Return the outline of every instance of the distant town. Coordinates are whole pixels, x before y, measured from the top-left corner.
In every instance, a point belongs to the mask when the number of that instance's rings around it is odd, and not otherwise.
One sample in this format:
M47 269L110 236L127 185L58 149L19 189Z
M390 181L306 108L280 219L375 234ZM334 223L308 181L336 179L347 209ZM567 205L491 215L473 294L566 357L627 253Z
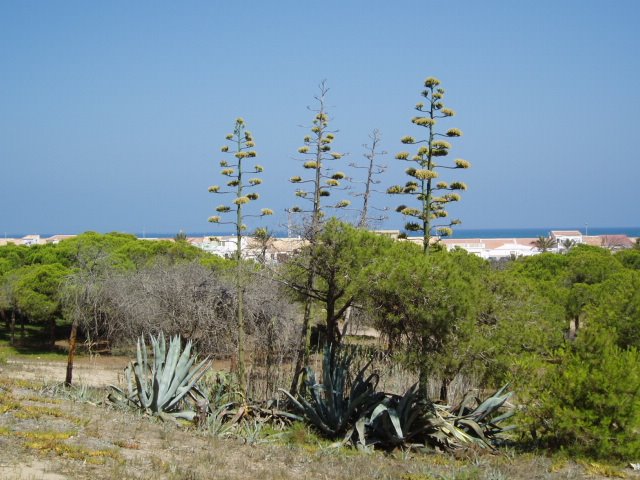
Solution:
M623 234L601 235L586 235L578 230L555 230L550 232L543 247L540 242L540 237L532 238L499 238L433 239L440 242L449 250L460 248L488 260L501 260L534 255L547 251L560 253L569 249L576 245L583 244L617 250L632 248L639 239ZM281 262L303 246L305 241L298 237L275 237L261 241L249 236L242 238L242 251L245 258L261 258L270 263L277 263ZM223 235L225 236L213 236L185 237L184 241L207 252L223 257L232 257L236 250L236 236ZM77 235L53 235L45 238L35 233L18 238L0 238L0 247L10 244L27 246L55 244ZM403 239L399 230L376 230L375 233L406 241L421 243L423 237L410 237ZM139 237L140 241L176 241L172 238L162 238Z

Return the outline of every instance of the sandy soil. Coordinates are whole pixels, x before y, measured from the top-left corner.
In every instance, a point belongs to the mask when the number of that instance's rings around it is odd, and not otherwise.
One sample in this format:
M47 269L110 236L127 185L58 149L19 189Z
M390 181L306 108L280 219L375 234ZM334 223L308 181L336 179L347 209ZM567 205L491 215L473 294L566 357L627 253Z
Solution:
M116 385L120 383L123 370L128 362L125 358L103 357L79 359L74 366L73 382L93 387L105 387L112 384ZM7 374L14 378L20 378L28 380L40 381L44 383L51 382L61 382L65 380L66 372L66 363L36 360L9 359L7 363L15 368L8 369Z
M32 464L22 465L0 464L0 478L6 479L17 480L64 480L69 477L50 472L50 470L55 467L49 462L35 460L30 463Z
M74 364L73 379L73 384L84 385L91 387L102 388L112 385L121 385L123 381L123 371L129 362L129 358L109 356L79 357ZM57 382L64 382L66 374L66 363L41 360L36 357L35 359L11 358L7 362L12 368L7 369L6 375L15 378L37 381L44 383ZM227 361L215 361L213 367L217 371L228 371L229 365Z
M523 454L506 451L496 455L474 452L459 456L405 452L364 454L354 450L336 449L307 438L287 439L281 435L255 437L242 429L223 439L203 429L161 421L134 411L116 409L104 402L105 390L90 390L88 398L78 398L57 388L43 388L43 381L50 385L64 378L65 363L35 360L13 360L0 368L0 479L14 480L107 479L139 479L155 477L172 480L239 479L256 478L263 480L290 479L392 479L415 480L456 479L478 480L513 479L603 479L621 473L631 480L640 479L640 475L630 469L554 459L543 455ZM78 384L100 387L117 382L127 360L115 357L81 358L77 363L76 376Z

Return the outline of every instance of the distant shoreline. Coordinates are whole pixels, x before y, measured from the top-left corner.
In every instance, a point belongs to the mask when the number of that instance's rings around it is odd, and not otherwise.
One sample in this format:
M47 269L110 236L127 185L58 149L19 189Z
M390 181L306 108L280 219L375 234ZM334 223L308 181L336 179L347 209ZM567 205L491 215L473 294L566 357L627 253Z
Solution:
M536 238L540 236L548 237L551 231L559 231L576 230L585 235L585 228L565 227L548 227L546 228L509 228L487 229L463 229L465 228L454 229L453 235L448 237L454 239L479 238ZM626 235L630 237L640 237L640 227L588 227L586 235L590 236L605 235ZM187 236L194 237L217 236L233 235L235 232L217 232L213 233L199 232L190 233L186 231ZM176 234L150 233L146 233L144 236L155 238L173 238ZM287 232L282 230L273 230L274 237L282 238L287 237ZM135 234L140 238L144 237L143 234Z
M630 237L640 237L640 227L591 227L583 228L559 227L535 228L517 228L509 229L505 228L497 229L462 229L454 230L454 234L450 238L532 238L542 236L549 236L550 231L559 231L576 230L586 236L609 235L626 235Z
M584 226L580 228L572 227L517 228L470 229L461 228L454 230L454 234L447 238L458 239L465 239L470 238L479 239L522 238L534 238L542 236L548 236L552 230L558 231L575 230L579 231L584 235L594 236L601 235L626 235L630 237L640 237L640 227L593 227L589 226L586 230ZM172 238L179 232L135 232L131 233L139 238ZM183 232L189 237L197 237L220 236L232 235L234 232ZM34 232L27 233L7 233L4 237L11 238L21 238ZM287 231L275 230L273 232L274 236L280 238L287 237ZM53 236L57 234L43 233L40 236L44 238ZM110 233L105 231L99 233Z

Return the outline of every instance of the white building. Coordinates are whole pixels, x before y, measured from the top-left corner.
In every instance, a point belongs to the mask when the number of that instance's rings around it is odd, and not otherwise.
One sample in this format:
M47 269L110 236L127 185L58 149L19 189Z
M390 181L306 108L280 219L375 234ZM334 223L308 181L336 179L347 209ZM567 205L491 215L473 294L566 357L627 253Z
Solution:
M208 237L190 237L187 239L188 243L205 251L222 257L229 258L233 257L236 253L237 245L237 240L235 236L212 236ZM244 251L247 247L247 238L243 237L241 241L241 249Z
M21 238L22 242L20 243L27 246L36 245L42 243L40 235L34 235L27 235Z
M56 234L44 240L48 244L57 244L61 241L69 239L76 237L76 235L72 235Z
M557 245L554 250L559 252L567 249L564 245L569 243L570 241L573 245L586 243L585 242L583 235L580 231L576 230L570 230L566 231L550 231L550 238L556 241Z
M535 239L529 238L514 238L510 239L444 239L440 241L450 250L457 248L461 248L484 259L500 260L501 259L535 255L538 252L532 244Z
M305 246L308 242L301 238L272 238L264 245L252 237L248 237L248 247L243 252L243 257L250 259L262 261L273 264L282 262Z

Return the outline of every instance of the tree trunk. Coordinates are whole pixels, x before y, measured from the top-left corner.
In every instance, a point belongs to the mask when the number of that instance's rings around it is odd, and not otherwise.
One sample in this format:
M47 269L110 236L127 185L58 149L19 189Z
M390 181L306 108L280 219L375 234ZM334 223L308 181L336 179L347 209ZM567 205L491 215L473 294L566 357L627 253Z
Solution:
M422 336L420 350L421 348L421 358L419 370L418 391L419 395L424 398L428 398L428 392L429 372L426 363L427 353L429 348L427 336Z
M308 297L306 298L302 329L300 339L297 356L293 377L290 389L290 395L295 396L298 390L298 385L304 364L308 361L310 346L310 328L309 328L311 313L311 307L312 299Z
M15 320L16 322L15 313L15 309L12 309L11 314L10 335L10 342L13 347L15 344Z
M335 318L335 303L329 299L326 304L326 329L327 343L333 351L339 342L337 332L338 328L337 323L337 318Z
M441 401L446 404L448 401L448 389L451 382L451 379L447 376L443 376L442 381L441 379L440 394L440 401Z
M428 385L429 377L427 368L422 364L419 371L418 388L418 392L419 396L425 399L428 398Z
M55 317L52 316L49 325L49 344L52 349L55 345L56 336L56 321Z
M72 324L70 336L69 341L69 345L68 360L66 372L65 385L71 386L72 382L73 369L75 353L76 353L77 337L78 322L75 318Z
M275 362L274 339L274 333L275 335L274 326L274 320L273 316L270 320L267 335L267 339L265 364L266 370L265 374L266 380L266 389L265 394L270 396L272 391L276 385L272 378L273 374L273 367Z

